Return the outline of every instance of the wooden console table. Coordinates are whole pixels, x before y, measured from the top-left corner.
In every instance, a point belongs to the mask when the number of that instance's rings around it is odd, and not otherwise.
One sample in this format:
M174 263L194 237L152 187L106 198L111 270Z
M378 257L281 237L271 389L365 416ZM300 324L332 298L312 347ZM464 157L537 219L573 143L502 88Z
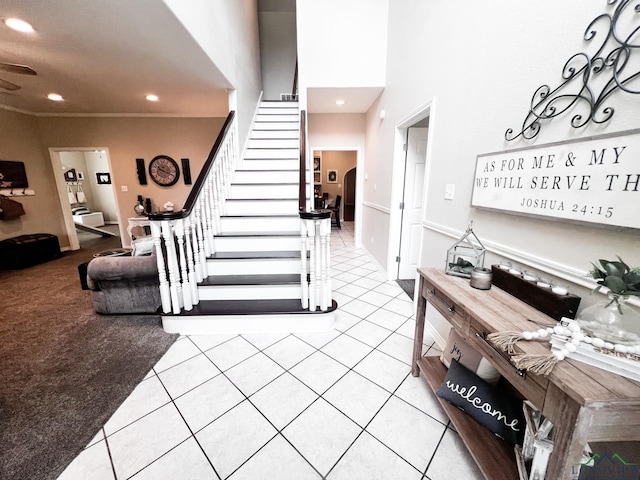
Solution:
M430 303L470 345L483 354L518 392L554 423L554 449L549 462L546 479L570 479L577 471L585 444L589 441L640 441L640 383L570 359L559 362L548 377L518 371L510 362L506 354L495 349L483 339L484 335L499 331L528 331L555 324L555 320L494 286L489 290L478 290L471 287L468 279L448 275L439 269L419 269L420 279L412 371L414 377L422 374L432 389L437 390L444 380L446 369L438 357L421 357L423 339L426 303ZM486 479L518 479L513 448L494 435L451 404L439 400ZM520 341L516 347L517 353L549 354L549 341Z

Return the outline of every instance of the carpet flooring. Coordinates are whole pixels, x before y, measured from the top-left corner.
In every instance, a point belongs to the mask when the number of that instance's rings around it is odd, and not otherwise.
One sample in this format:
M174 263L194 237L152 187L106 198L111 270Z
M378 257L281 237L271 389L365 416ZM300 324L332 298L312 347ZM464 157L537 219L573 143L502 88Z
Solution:
M82 250L64 253L62 258L21 270L0 272L0 479L56 479L92 438L177 338L162 331L159 315L99 315L94 313L89 292L81 290L77 266L90 260L95 252L120 247L120 238L97 238L82 242Z

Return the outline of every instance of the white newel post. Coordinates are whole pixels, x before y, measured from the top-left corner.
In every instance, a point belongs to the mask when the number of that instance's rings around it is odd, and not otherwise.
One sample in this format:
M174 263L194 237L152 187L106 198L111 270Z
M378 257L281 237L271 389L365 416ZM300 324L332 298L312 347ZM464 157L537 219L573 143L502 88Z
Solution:
M166 273L164 256L162 247L161 226L161 222L152 220L150 224L157 261L157 265L159 277L159 286L163 313L171 313L171 298L169 286Z
M161 223L162 235L166 249L166 258L169 275L169 287L171 298L172 312L179 315L182 304L180 278L179 270L172 225L172 221L164 220Z
M330 235L331 229L330 212L326 211L301 212L301 285L302 289L301 298L302 305L312 311L318 309L322 311L328 310L332 304L330 273ZM309 257L308 264L308 282L307 279L307 252Z
M307 227L309 221L302 218L300 222L301 234L301 272L300 276L301 286L301 302L302 308L309 309L309 287L307 279L307 260L308 244Z
M325 312L331 304L331 287L329 271L330 269L329 246L331 226L330 219L319 220L320 254L321 263L320 274L320 282L321 296L320 309Z

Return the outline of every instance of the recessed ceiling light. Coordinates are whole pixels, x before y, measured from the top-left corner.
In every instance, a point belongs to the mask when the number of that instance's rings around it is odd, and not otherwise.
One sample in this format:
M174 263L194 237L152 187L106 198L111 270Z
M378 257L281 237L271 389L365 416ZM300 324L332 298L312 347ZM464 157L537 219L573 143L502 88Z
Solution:
M17 18L8 18L3 21L7 26L17 31L26 33L30 33L34 32L33 27L27 22Z
M346 102L344 100L340 99L335 101L336 105L341 106L345 104Z
M145 97L147 101L156 102L159 100L158 96L153 94L150 94Z
M47 98L52 101L58 101L56 102L62 101L65 99L60 95L55 93L51 93L47 95Z

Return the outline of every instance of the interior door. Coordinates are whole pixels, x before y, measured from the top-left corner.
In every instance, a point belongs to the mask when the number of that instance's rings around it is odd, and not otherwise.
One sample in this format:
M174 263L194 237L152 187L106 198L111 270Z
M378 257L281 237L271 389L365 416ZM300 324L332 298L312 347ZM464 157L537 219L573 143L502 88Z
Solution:
M407 146L405 164L405 172L402 220L398 272L398 279L411 279L415 278L418 265L420 246L422 207L424 192L424 182L426 159L427 135L428 128L408 127L407 132Z

